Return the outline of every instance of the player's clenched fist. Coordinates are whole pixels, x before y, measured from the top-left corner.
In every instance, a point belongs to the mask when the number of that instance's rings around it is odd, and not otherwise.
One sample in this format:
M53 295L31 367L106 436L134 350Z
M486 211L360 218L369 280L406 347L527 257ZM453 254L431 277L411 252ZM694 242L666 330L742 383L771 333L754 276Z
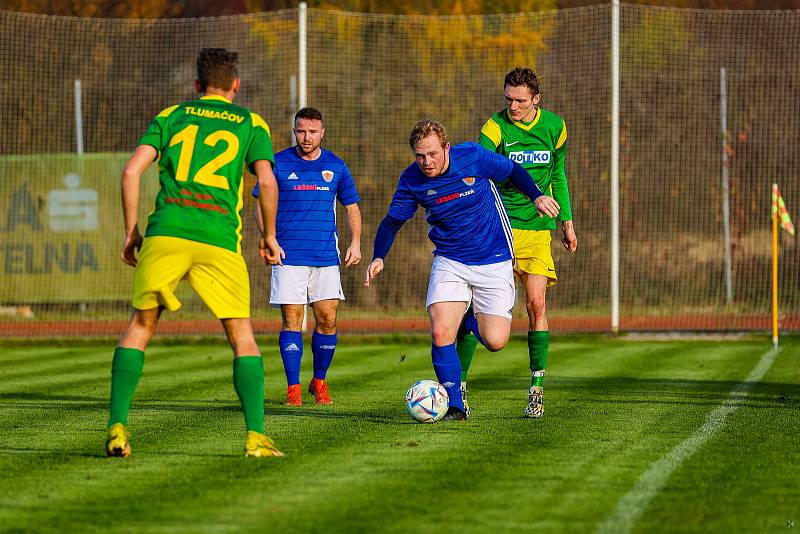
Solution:
M137 226L132 231L126 235L121 251L120 256L123 262L131 266L136 266L137 262L136 253L141 247L143 240Z
M268 237L263 237L259 243L259 253L262 259L264 259L265 263L272 265L282 265L282 259L285 258L285 252L274 237L266 238Z
M554 218L558 215L560 208L559 204L551 197L546 195L541 195L534 200L534 203L538 211L543 214Z
M369 287L371 281L376 278L379 273L383 270L384 264L383 260L380 258L376 258L369 264L365 281L364 286Z

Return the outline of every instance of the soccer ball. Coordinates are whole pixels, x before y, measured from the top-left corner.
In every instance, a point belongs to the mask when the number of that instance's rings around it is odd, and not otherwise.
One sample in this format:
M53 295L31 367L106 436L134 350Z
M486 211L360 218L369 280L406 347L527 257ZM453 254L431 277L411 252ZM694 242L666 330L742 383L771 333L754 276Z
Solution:
M410 416L418 422L425 423L432 423L437 421L445 415L449 406L449 399L448 394L444 387L435 381L429 380L422 380L413 384L408 390L405 397L405 403L406 409Z

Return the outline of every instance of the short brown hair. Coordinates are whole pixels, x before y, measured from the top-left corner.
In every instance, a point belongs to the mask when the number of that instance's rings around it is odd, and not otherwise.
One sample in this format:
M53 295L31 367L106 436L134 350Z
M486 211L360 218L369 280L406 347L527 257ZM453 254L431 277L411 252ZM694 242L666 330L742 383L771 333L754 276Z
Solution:
M409 143L412 149L415 150L420 141L432 134L436 134L443 148L449 143L448 135L443 125L436 121L430 119L426 119L418 122L413 128L409 137Z
M515 87L524 86L528 87L534 97L539 93L539 85L537 77L534 71L527 67L517 67L506 74L504 81L504 86L510 86Z
M238 53L222 48L203 48L199 53L197 59L197 78L204 93L209 86L225 90L230 90L235 79L238 78Z
M295 115L295 123L299 119L318 120L324 123L322 113L318 109L311 107L304 107L297 111Z

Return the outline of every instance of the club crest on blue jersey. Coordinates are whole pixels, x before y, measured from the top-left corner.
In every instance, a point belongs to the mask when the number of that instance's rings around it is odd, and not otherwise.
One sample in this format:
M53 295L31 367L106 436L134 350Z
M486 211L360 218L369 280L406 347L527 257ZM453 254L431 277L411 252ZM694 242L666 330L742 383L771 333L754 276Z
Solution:
M473 175L472 177L463 178L462 180L466 185L470 186L474 185L476 179Z
M522 164L526 163L533 164L546 164L550 162L551 155L549 150L542 150L540 151L523 151L511 152L508 154L508 158L517 163Z
M333 178L334 174L333 171L327 170L320 171L322 172L321 173L323 178L326 182L331 182Z

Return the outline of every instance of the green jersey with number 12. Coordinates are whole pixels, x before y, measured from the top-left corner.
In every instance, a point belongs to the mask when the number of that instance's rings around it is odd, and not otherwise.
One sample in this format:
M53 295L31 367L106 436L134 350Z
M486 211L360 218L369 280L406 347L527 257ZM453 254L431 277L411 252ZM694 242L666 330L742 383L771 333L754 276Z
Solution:
M523 166L542 192L553 197L560 204L559 221L571 220L572 216L564 164L567 133L563 119L554 113L539 108L532 122L527 124L511 119L506 110L497 113L488 119L482 128L479 142L483 147L504 155ZM498 186L513 228L528 230L547 230L556 229L555 220L548 216L540 216L533 203L507 180Z
M219 96L205 96L198 100L188 101L166 109L155 117L140 140L140 144L153 146L159 153L158 167L160 184L153 211L149 215L145 236L172 236L205 243L241 253L243 192L243 174L245 164L252 172L254 163L259 160L274 162L273 150L268 125L260 116Z

